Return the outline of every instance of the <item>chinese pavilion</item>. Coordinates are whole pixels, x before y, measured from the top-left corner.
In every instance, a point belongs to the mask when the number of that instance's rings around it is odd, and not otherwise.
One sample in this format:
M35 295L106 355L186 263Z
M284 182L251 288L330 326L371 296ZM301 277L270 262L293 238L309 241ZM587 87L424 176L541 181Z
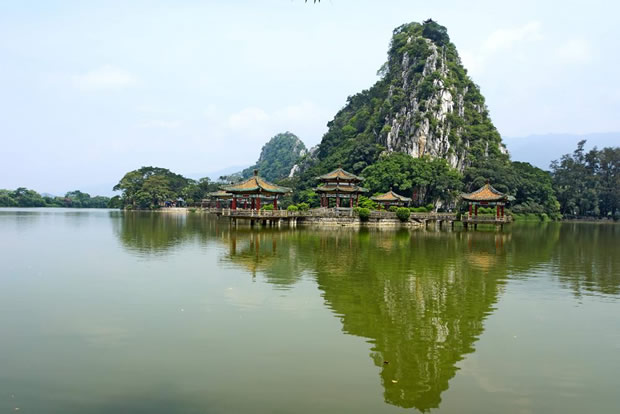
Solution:
M474 209L474 216L477 217L478 213L478 208L480 205L485 206L489 206L496 205L496 218L504 218L504 206L508 200L508 196L500 192L491 186L488 180L487 180L486 184L482 187L474 192L460 195L462 199L468 202L469 206L469 217L472 218L472 205Z
M335 207L341 207L341 199L348 199L348 204L351 209L353 206L353 201L355 198L355 205L357 205L359 198L359 194L366 192L367 190L357 185L364 179L346 171L339 167L339 168L327 174L317 177L321 184L314 190L319 194L321 207L330 207L330 199L335 199Z
M232 195L231 209L236 210L241 202L244 209L260 210L261 206L261 200L273 201L274 210L278 208L278 198L293 191L289 188L279 186L266 181L258 176L258 170L254 170L254 175L248 179L238 183L222 187L222 190Z
M225 191L219 190L220 191L212 192L207 194L207 199L202 201L204 206L206 200L210 207L214 207L218 209L222 208L222 203L227 206L231 200L233 196L231 193Z
M386 208L393 205L398 206L403 206L411 202L411 198L406 197L393 192L391 187L389 192L372 197L370 199L382 205Z

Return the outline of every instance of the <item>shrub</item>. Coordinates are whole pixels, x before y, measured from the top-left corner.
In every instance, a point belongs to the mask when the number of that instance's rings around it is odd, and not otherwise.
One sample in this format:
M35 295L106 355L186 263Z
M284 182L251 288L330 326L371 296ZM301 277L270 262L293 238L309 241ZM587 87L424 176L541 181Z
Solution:
M302 203L297 204L299 211L305 211L309 210L309 204L304 202L300 202Z
M188 211L192 213L194 213L198 210L195 208L189 208Z
M411 211L417 213L423 213L427 212L427 211L426 207L422 207L424 206L420 207L415 207L411 208Z
M300 211L299 210L299 208L295 205L291 205L287 207L287 211L294 212Z
M398 209L400 209L396 206L393 205L389 207L389 211L392 212L397 212Z
M367 208L359 208L358 207L357 212L362 222L366 222L369 220L370 214L370 210Z
M263 206L262 205L261 210L270 211L274 210L274 206L272 204L268 204Z
M363 208L372 209L376 209L377 205L377 203L376 203L369 198L364 196L361 196L360 195L358 205L359 203L359 207Z
M400 221L402 222L406 222L408 221L410 216L410 212L408 208L403 207L396 209L396 214Z
M129 204L130 205L127 205L123 208L126 210L133 210L133 205Z

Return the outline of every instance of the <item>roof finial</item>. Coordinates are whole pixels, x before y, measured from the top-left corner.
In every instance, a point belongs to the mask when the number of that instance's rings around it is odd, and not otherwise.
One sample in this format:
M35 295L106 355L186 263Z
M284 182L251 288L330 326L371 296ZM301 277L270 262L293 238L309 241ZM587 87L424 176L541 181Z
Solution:
M258 169L255 169L253 170L254 176L258 176Z

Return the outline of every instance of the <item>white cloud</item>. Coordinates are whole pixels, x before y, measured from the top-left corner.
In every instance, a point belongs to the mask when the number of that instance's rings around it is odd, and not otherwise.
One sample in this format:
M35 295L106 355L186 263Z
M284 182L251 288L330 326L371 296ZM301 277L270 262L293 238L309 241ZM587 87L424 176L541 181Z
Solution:
M139 126L139 127L144 128L163 128L167 129L176 128L180 126L181 125L181 121L177 121L155 120L150 120L148 121L142 122Z
M204 115L207 119L212 120L216 118L218 111L218 109L216 105L214 104L209 104L205 110L204 113Z
M104 66L81 75L73 76L74 83L78 88L86 90L120 89L135 85L137 82L136 78L131 74L119 68L109 65L104 65Z
M483 72L488 62L493 60L493 55L510 50L513 52L513 56L522 61L527 61L527 56L531 54L531 48L523 48L523 43L543 40L543 36L541 32L542 24L537 21L532 21L518 27L499 29L491 33L477 50L463 50L460 54L463 64L470 74L477 74Z
M274 120L281 122L304 122L317 120L321 118L323 114L319 107L309 101L304 101L300 103L287 106L279 109L274 112Z
M232 114L228 117L228 126L232 129L243 129L255 127L258 124L264 123L265 121L269 120L270 117L263 109L254 107L249 107L251 108L246 108L236 113Z
M227 127L233 131L237 131L241 130L246 131L250 130L263 133L266 130L283 131L288 130L305 129L311 125L315 126L319 123L324 123L325 119L328 114L315 104L309 101L302 101L302 102L275 109L269 112L263 109L255 107L249 107L230 115L227 120ZM206 117L213 116L214 108L207 108Z
M556 50L556 54L558 58L565 62L574 63L586 63L590 61L591 57L591 51L590 44L584 39L576 38L567 41Z
M542 39L541 28L541 23L537 21L532 21L522 26L514 28L497 30L489 35L484 44L484 50L493 51L512 48L517 43L525 41L534 41Z

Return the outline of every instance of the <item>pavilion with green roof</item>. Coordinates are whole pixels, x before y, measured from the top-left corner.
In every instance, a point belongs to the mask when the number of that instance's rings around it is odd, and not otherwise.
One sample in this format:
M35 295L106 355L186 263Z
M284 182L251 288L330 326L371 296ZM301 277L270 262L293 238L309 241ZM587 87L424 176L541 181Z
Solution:
M372 200L382 205L386 208L393 205L398 206L405 206L411 202L411 198L400 195L396 193L390 187L390 191L386 193L378 195L371 197L371 201Z
M221 190L217 190L219 191L211 192L207 194L206 193L207 199L203 200L202 204L208 203L210 207L214 207L218 209L222 208L222 202L224 205L229 204L232 198L232 194L228 192Z
M512 197L506 195L497 190L490 184L489 180L487 180L484 186L471 193L467 193L460 195L463 200L468 202L469 206L468 217L472 218L472 205L474 208L474 217L478 218L478 208L480 205L485 206L496 206L496 215L497 219L504 219L504 208L506 204Z
M243 202L243 208L249 208L253 210L260 210L261 206L261 200L273 201L274 210L278 208L278 198L292 192L290 188L279 186L263 179L258 176L258 170L254 170L253 176L241 182L221 187L223 191L231 194L232 198L231 209L236 210L238 206L239 202Z
M363 178L348 172L339 167L335 170L316 178L322 183L314 191L319 194L321 207L330 208L330 199L335 200L335 207L341 207L343 199L348 199L348 204L351 209L353 206L353 201L355 198L355 205L358 204L360 194L367 192L367 190L359 185Z

